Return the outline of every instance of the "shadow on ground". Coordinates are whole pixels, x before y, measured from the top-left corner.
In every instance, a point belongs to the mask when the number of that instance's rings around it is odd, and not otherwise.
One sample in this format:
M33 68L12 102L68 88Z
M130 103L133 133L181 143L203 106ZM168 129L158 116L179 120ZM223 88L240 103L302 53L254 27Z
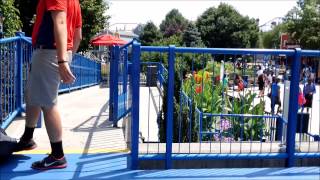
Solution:
M188 169L166 170L131 170L127 168L127 154L119 153L110 153L106 154L72 154L67 155L68 163L68 167L65 169L45 171L36 171L30 169L30 165L34 161L44 157L46 155L15 155L8 161L0 165L0 180L12 180L16 179L29 180L40 180L77 179L81 180L108 179L139 179L143 180L148 179L157 179L161 180L166 179L242 179L288 179L292 180L297 179L319 179L319 175L320 171L319 167L305 167L283 168L247 168L201 169Z

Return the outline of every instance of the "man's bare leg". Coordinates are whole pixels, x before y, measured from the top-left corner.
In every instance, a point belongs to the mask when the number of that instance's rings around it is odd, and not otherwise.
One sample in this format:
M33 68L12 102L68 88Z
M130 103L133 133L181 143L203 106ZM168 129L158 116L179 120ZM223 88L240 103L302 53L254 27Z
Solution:
M59 113L57 105L53 105L55 106L42 108L43 112L44 112L44 116L46 128L49 138L51 144L52 152L51 154L56 158L62 158L64 155L62 145L62 126L60 113Z
M33 106L27 105L26 108L26 127L35 127L39 118L41 110L41 108L37 106Z

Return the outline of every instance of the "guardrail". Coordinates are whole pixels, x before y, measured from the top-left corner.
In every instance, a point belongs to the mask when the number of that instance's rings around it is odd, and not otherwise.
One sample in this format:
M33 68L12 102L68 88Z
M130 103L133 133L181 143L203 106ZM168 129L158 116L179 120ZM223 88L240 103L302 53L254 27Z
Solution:
M23 36L23 33L17 33L17 36L0 40L0 93L1 97L0 114L1 119L0 123L2 128L6 128L11 123L14 118L24 112L25 103L24 94L24 90L25 88L29 70L29 65L31 62L31 58L33 49L31 43L31 38ZM76 54L73 59L71 66L71 68L77 79L75 83L70 85L65 85L61 84L59 91L60 93L82 88L98 84L101 78L101 64Z
M303 87L300 76L301 72L301 57L315 57L319 64L320 51L304 50L244 49L200 48L158 47L141 46L137 43L133 43L132 48L133 63L131 68L132 82L132 127L131 168L137 169L141 160L165 160L166 168L172 168L172 160L214 159L285 159L287 167L294 166L296 158L320 158L320 151L319 132L310 133L310 123L307 132L302 132L306 127L297 125L303 123L298 113L303 107L298 104L299 87ZM264 65L267 71L272 71L280 81L278 85L280 91L279 100L283 105L277 112L277 99L268 98L269 90L266 86L260 92L257 67ZM148 74L148 69L142 67L149 62L157 67L157 87L149 86L141 88L140 75L144 73ZM320 122L312 119L313 123L319 130ZM225 83L226 74L230 76ZM239 81L243 81L244 85L240 85Z

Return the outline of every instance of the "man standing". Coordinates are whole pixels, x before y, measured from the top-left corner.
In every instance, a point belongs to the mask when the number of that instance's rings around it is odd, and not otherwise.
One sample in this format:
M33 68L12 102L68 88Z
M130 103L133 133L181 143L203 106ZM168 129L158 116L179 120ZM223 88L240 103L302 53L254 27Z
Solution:
M312 108L313 94L317 93L316 92L316 88L314 82L313 84L313 79L309 78L307 84L304 86L303 91L303 92L306 102L303 106L307 108L307 112L309 112L309 108Z
M271 113L273 114L275 113L274 109L276 104L278 104L277 115L280 111L281 106L280 93L280 86L278 85L279 81L279 79L275 77L274 76L272 81L271 88Z
M45 158L41 161L34 162L31 167L39 170L65 168L67 165L63 150L62 141L62 127L60 114L57 107L57 99L60 82L67 83L73 83L75 78L70 69L69 63L72 61L72 52L76 52L81 40L81 29L82 23L80 5L78 0L39 0L37 8L37 14L32 36L32 43L34 48L28 81L26 89L26 123L25 130L18 144L16 151L35 149L37 145L33 140L33 134L41 109L44 113L45 124L49 138L52 150L50 155Z

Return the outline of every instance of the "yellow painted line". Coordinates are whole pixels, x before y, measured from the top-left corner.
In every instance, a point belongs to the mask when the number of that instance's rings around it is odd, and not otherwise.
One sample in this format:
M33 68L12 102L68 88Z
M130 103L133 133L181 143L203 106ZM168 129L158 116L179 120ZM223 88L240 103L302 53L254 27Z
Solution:
M80 149L74 150L68 149L63 151L65 152L63 153L68 154L91 154L108 153L126 153L130 151L129 149L92 149L86 150L88 149L82 150L84 149ZM51 152L51 150L31 150L29 151L22 151L14 153L15 154L47 154Z

